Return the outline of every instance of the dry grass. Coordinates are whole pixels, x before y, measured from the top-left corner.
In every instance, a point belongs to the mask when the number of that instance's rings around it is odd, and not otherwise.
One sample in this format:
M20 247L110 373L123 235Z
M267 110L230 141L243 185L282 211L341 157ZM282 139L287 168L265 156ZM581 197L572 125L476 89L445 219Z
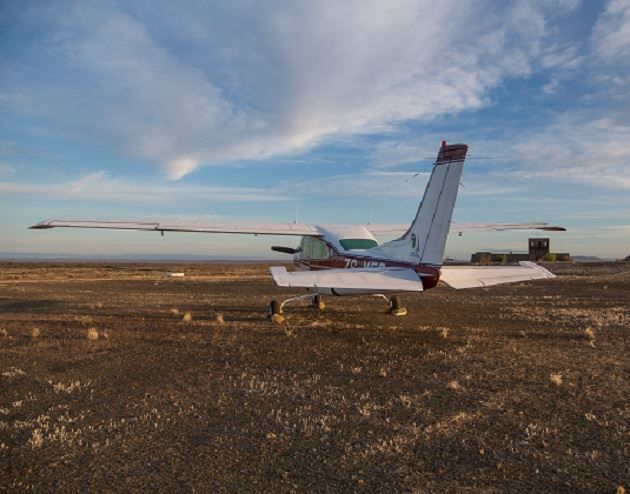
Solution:
M32 432L31 437L28 441L32 449L36 449L41 448L41 447L43 443L43 437L40 429L34 429Z
M400 395L400 397L399 398L404 407L408 408L411 406L412 402L412 400L410 396L408 395Z
M441 337L445 339L447 339L449 334L449 328L447 327L440 327L442 328L438 328L440 332Z
M99 338L99 334L98 330L94 327L89 327L86 333L86 338L89 340L96 340Z
M177 308L172 308L168 311L172 314L175 315L179 315L179 309Z
M628 348L630 278L611 277L623 268L611 264L605 277L577 265L573 277L464 292L441 288L405 300L410 315L394 319L370 298L330 298L325 314L298 305L287 308L287 321L278 327L267 321L266 300L288 298L293 291L272 285L265 265L237 266L207 263L185 268L191 279L154 286L164 268L160 265L28 266L18 263L0 268L0 291L0 324L9 335L0 338L0 484L9 492L94 490L219 492L252 489L267 492L306 492L321 489L336 492L612 492L629 478L627 444ZM97 322L86 325L81 317L97 299L108 309L86 312ZM597 350L593 350L584 331L590 325L596 336ZM89 327L98 327L99 341L85 340ZM34 325L42 329L41 339L31 341L29 333ZM191 325L181 322L186 309L195 315ZM552 372L562 376L560 388L549 379ZM217 314L225 315L225 326L217 322ZM115 328L107 341L104 328Z
M222 313L218 313L215 318L215 322L220 325L222 325L225 323L223 314Z
M281 324L285 321L285 317L281 314L273 314L271 318L271 321L275 324Z
M183 322L188 323L192 322L192 316L190 312L186 312L182 318Z
M595 334L591 327L587 327L584 331L584 334L586 338L590 340L594 340L595 338Z
M558 373L552 373L549 378L551 382L557 386L560 386L562 383L562 374Z
M75 320L85 326L90 326L94 324L94 321L91 316L85 315L75 316Z
M453 380L448 382L447 387L452 390L459 390L461 389L461 385L455 380Z
M37 327L33 327L31 330L31 338L33 339L37 339L41 334L41 332L39 328Z

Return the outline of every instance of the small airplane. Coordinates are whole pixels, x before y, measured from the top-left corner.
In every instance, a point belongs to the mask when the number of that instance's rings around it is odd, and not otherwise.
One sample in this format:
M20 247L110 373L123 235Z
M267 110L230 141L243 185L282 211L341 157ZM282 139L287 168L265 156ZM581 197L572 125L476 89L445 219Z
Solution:
M284 307L287 303L309 298L313 308L324 310L323 296L373 295L385 299L389 305L389 312L394 315L406 315L406 309L402 306L398 293L422 292L436 286L440 280L456 289L488 286L506 283L556 277L550 271L532 262L521 261L518 266L442 266L448 231L459 232L477 230L497 230L534 229L550 231L564 231L564 227L554 226L544 223L510 223L456 224L451 221L468 146L464 144L447 145L446 141L442 141L431 175L412 225L315 225L296 223L271 224L217 223L188 225L159 222L60 220L46 220L29 227L33 229L46 229L58 227L119 229L163 232L194 232L301 236L299 247L273 246L271 250L293 255L296 270L289 271L284 267L270 267L270 273L277 286L307 289L306 293L283 301L272 300L269 305L269 317L281 321ZM381 244L374 237L381 235L401 235L397 239Z

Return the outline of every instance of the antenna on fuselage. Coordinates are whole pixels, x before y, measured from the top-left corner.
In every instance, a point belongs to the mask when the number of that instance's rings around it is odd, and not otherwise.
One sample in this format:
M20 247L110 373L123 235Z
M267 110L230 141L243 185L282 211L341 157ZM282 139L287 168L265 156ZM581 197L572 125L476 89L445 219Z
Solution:
M295 215L293 223L296 224L298 223L299 212L300 206L300 201L298 200L296 204L296 208Z

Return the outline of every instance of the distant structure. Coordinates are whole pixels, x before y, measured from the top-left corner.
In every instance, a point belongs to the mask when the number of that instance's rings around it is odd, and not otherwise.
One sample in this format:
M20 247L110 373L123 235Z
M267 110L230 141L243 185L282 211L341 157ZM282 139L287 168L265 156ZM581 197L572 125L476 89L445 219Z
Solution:
M535 261L543 259L550 251L550 238L529 238L528 242L529 246L528 254L531 261Z
M504 264L522 261L571 261L570 253L550 253L550 238L529 238L528 243L528 253L516 253L512 252L506 253L478 252L471 255L471 263L480 264L488 264L499 263Z

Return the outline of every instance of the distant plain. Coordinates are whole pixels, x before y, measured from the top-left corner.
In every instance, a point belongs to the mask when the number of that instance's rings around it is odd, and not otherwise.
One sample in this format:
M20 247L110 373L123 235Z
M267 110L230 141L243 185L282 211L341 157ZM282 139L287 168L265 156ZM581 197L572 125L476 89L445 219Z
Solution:
M96 490L227 491L614 492L630 480L630 262L545 265L559 275L558 279L460 291L441 286L424 294L403 296L410 315L398 318L386 314L384 302L374 298L325 298L328 307L321 313L302 304L287 307L287 321L277 326L266 319L266 303L296 293L273 286L265 263L177 263L173 270L185 272L185 279L166 278L167 263L0 262L0 491Z

